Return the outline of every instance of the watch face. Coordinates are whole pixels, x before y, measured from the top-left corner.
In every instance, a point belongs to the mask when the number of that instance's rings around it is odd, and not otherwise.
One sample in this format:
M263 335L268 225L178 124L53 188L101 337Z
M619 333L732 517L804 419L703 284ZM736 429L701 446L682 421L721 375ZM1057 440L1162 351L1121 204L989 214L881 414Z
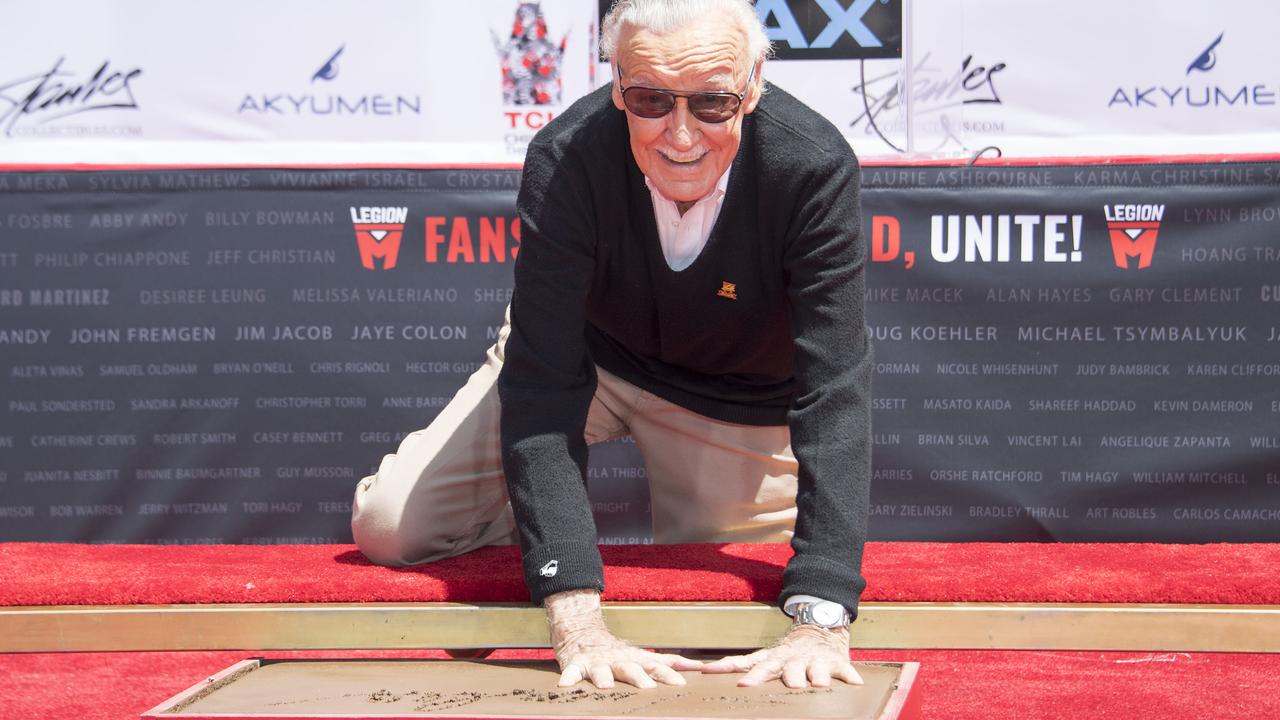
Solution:
M842 624L844 617L844 608L838 604L829 602L815 603L811 609L812 616L816 623L825 626L833 626Z

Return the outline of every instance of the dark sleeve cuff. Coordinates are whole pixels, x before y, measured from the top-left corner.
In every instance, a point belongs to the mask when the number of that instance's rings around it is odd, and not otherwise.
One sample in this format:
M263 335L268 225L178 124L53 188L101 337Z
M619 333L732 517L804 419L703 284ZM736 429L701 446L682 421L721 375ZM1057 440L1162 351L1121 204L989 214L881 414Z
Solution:
M840 603L848 610L852 618L857 618L859 598L866 584L862 576L848 564L840 563L818 556L806 554L793 556L783 571L783 589L778 601L780 605L785 599L794 595L809 595Z
M525 579L533 604L541 605L547 596L564 591L579 589L593 589L603 593L603 566L598 548L595 544L567 543L550 543L530 549L523 556L523 567Z

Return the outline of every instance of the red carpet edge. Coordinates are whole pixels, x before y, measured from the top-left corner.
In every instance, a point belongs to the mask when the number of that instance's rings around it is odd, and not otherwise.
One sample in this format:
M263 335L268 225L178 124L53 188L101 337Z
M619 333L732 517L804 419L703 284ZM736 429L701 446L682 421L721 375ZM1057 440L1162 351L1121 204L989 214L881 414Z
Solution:
M220 603L425 602L527 602L515 547L491 547L438 563L406 568L374 567L351 545L233 546L179 546L0 543L0 606ZM869 581L863 601L922 602L1172 603L1280 605L1280 544L900 543L879 542L868 545L862 570ZM780 571L792 552L786 545L706 545L672 546L603 546L607 601L774 601L780 588Z

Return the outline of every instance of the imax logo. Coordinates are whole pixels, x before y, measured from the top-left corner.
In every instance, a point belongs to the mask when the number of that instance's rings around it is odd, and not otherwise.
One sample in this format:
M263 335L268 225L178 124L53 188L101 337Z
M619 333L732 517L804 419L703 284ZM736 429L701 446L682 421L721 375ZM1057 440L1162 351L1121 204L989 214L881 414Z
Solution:
M901 56L901 0L784 0L758 0L756 4L757 13L775 47L778 59L829 59L892 58Z

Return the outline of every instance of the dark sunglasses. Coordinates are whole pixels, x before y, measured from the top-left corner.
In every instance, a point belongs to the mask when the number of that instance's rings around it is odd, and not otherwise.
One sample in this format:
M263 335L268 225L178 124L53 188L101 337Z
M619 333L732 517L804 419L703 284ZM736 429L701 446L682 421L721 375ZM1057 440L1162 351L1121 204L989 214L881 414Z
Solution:
M641 118L654 119L663 117L674 109L677 98L686 98L690 113L702 123L722 123L736 116L748 91L737 93L724 91L680 92L639 86L623 87L621 93L624 104L628 111ZM753 62L747 81L748 89L754 75L755 65ZM616 66L620 86L622 74L620 68Z

